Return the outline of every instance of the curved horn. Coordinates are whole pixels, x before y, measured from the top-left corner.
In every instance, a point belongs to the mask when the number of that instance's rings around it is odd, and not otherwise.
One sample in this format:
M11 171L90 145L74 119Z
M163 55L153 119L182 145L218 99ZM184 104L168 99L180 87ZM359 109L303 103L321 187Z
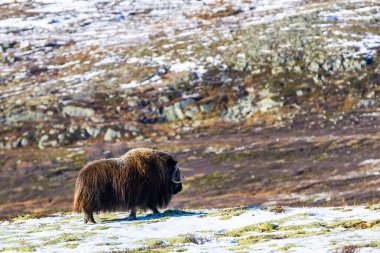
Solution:
M175 183L181 183L181 179L179 177L179 181L176 177L177 173L179 174L180 171L178 166L176 166L174 173L173 171L172 182Z

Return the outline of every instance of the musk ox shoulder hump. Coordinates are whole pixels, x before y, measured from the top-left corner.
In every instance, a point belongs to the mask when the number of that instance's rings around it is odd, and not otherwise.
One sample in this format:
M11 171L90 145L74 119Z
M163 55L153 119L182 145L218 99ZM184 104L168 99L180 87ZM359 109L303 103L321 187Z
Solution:
M131 158L141 157L145 157L147 158L151 156L155 153L158 152L152 149L146 148L135 148L137 149L133 149L124 154L121 158L120 156L121 159L127 160Z

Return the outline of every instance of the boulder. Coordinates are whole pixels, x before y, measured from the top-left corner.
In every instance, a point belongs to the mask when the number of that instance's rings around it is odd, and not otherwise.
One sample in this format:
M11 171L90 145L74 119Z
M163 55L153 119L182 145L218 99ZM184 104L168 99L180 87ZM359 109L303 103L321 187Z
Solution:
M95 127L87 126L86 125L85 130L88 134L88 135L92 137L96 137L100 134L101 130L101 129Z
M90 117L94 115L95 113L94 109L81 107L69 105L63 107L62 114L63 116L78 117Z
M186 116L195 117L196 113L198 110L198 108L194 109L194 107L189 107L188 109L190 110L185 110L185 108L194 102L195 102L195 100L191 98L187 98L173 104L174 105L168 106L163 108L162 116L165 120L169 122L177 120L182 120L186 118Z
M46 120L46 118L45 114L41 112L27 111L18 111L20 112L16 112L12 113L5 118L5 122L10 123L22 122L26 122L31 121L31 122L44 121Z
M117 131L111 128L108 128L105 133L104 136L104 141L112 141L116 139L121 138L121 132L119 131Z
M222 114L222 120L241 122L245 121L247 117L253 114L257 111L257 108L253 105L254 97L249 95L238 100L235 105L229 108Z

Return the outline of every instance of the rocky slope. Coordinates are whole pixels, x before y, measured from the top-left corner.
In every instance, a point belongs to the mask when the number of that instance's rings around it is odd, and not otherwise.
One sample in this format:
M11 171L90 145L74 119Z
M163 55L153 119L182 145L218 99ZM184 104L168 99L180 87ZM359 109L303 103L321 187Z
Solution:
M378 201L378 160L380 111L379 107L380 85L380 4L376 1L322 1L316 0L234 1L89 1L38 0L28 1L0 0L0 173L0 211L2 215L12 215L25 210L70 208L74 181L77 172L86 162L103 157L118 156L132 147L145 146L167 150L180 158L187 180L185 188L173 206L226 206L269 203L320 205Z
M287 124L297 114L305 115L312 112L338 119L343 112L378 108L379 60L380 35L379 31L380 5L373 1L273 1L270 5L265 1L166 1L151 3L140 1L52 1L2 1L0 7L1 14L0 29L3 38L1 43L0 116L2 127L0 135L0 148L7 149L31 145L41 148L61 146L97 138L104 141L166 137L170 130L157 133L148 125L171 123L182 126L177 129L179 136L203 125L207 119L257 124L256 115L267 114L275 124Z

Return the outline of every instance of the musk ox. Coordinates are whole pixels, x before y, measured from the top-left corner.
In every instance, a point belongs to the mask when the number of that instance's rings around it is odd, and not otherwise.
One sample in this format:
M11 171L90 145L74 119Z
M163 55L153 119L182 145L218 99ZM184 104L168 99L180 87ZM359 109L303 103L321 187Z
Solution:
M145 148L138 148L131 150L119 158L97 160L86 165L80 171L76 181L73 208L74 212L82 212L83 216L84 222L90 224L95 222L92 213L102 211L130 211L129 219L136 219L136 212L137 208L144 210L151 209L155 214L159 213L158 208L166 207L169 203L173 195L181 191L182 187L180 176L180 171L176 161L167 153Z

